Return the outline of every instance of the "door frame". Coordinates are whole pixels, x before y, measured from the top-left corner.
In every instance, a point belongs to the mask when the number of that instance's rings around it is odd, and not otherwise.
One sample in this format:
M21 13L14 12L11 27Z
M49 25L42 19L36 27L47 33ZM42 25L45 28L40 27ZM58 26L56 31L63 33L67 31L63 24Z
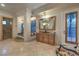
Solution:
M65 42L67 43L78 44L77 33L78 32L77 29L78 25L77 27L78 19L78 12L76 11L74 12L70 12L65 14ZM70 13L76 13L76 42L73 42L67 41L67 32L68 34L67 29L67 15Z
M2 16L2 20L3 21L4 18L8 18L8 19L12 20L12 27L11 25L12 29L11 32L12 30L11 39L13 35L13 18L7 17ZM3 28L3 24L2 26L2 38L4 41L4 35ZM1 22L1 23L2 23L2 22Z

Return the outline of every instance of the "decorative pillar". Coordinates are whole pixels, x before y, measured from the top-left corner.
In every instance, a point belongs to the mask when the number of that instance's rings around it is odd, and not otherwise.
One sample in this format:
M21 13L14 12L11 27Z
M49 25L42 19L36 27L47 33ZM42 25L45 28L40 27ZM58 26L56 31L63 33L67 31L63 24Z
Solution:
M2 31L3 33L2 28L2 18L4 18L0 16L0 40L3 40L3 34Z
M17 32L17 17L14 17L13 20L13 28L11 29L13 29L12 33L12 37L13 39L16 38Z
M31 17L31 9L30 8L26 8L26 10L24 18L25 18L24 21L24 41L30 41L31 39L31 19L30 21Z

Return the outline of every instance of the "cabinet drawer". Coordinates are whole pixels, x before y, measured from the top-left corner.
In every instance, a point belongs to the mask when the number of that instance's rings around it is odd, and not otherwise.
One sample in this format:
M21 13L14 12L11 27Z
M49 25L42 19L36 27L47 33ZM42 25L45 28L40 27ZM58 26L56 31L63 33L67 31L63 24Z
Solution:
M54 45L54 40L49 39L49 44Z
M44 38L44 43L48 43L48 38Z
M54 34L46 33L39 33L39 35L37 35L38 40L41 42L53 45L55 44L55 38Z
M40 34L39 41L43 42L44 41L44 37L41 35Z

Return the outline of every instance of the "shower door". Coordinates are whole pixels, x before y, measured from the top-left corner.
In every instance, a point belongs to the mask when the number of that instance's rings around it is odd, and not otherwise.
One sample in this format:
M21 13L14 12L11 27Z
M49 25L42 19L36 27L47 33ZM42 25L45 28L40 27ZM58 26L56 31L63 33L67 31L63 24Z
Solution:
M66 42L73 43L77 43L77 12L74 12L66 14Z

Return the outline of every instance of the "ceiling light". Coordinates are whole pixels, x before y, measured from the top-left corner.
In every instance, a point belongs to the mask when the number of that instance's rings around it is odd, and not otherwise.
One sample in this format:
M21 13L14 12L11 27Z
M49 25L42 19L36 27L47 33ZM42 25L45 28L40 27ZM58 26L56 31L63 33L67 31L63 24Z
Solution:
M5 7L5 4L2 3L1 6L4 7Z

